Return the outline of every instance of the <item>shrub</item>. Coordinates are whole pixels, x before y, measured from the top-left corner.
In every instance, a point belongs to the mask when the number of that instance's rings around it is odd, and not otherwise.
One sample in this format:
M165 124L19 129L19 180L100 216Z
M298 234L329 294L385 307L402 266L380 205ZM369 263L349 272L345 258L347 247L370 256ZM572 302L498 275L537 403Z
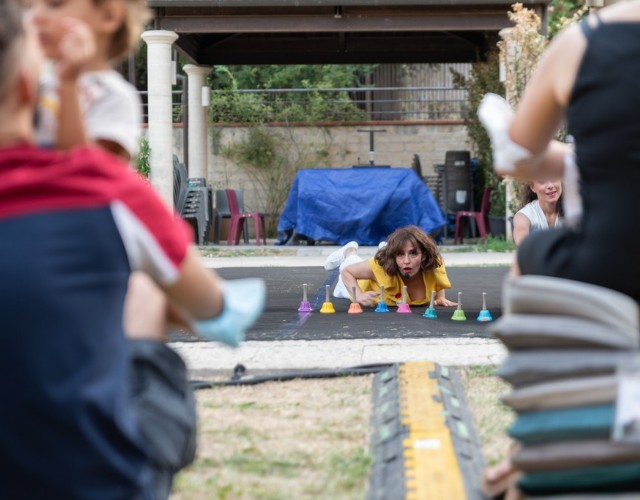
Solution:
M150 170L150 148L148 140L146 137L141 137L139 145L139 152L137 157L135 163L136 170L144 176L149 178Z

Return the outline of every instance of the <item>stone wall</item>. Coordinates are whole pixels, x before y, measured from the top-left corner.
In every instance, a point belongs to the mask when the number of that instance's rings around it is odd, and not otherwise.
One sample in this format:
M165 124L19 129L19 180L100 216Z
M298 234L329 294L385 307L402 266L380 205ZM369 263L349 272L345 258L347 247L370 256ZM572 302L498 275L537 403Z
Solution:
M319 127L269 127L268 131L276 135L279 156L286 158L294 170L289 181L280 178L279 185L292 181L296 169L329 167L346 168L356 164L367 164L369 160L369 134L357 130L383 129L387 131L375 133L375 164L396 167L411 167L414 154L419 155L423 175L434 175L434 165L444 162L445 152L449 150L464 150L470 148L466 127L460 122L434 122L430 123L392 125L327 126ZM229 148L246 139L249 129L242 127L210 127L208 181L216 190L231 187L244 190L247 207L255 210L268 211L265 191L254 169L245 165L238 165L228 155ZM182 127L174 127L174 151L181 160L184 159Z
M459 122L405 123L401 125L371 124L355 126L291 127L268 126L267 133L275 135L278 146L277 156L281 158L283 166L273 171L256 169L246 165L240 165L230 158L229 150L247 139L250 130L245 127L211 127L209 137L208 181L214 190L229 188L244 190L245 211L260 211L268 214L267 221L269 237L275 237L278 220L297 170L304 168L348 168L356 164L367 164L369 159L369 134L357 130L383 129L387 132L375 133L375 164L411 168L414 154L419 155L423 176L435 174L434 165L443 163L446 150L470 150L466 126ZM180 160L184 160L183 128L178 124L174 127L173 150ZM226 237L224 225L221 236Z

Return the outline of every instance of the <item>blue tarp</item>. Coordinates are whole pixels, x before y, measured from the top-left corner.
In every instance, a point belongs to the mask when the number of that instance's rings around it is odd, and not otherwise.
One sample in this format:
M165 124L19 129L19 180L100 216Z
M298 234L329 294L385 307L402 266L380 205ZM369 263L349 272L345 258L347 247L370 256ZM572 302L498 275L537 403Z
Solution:
M445 224L445 218L432 193L411 168L386 168L366 167L362 168L334 168L308 169L299 171L292 186L278 225L281 242L292 230L311 239L344 244L355 239L360 245L376 245L396 229L408 225L416 225L428 233L434 233Z

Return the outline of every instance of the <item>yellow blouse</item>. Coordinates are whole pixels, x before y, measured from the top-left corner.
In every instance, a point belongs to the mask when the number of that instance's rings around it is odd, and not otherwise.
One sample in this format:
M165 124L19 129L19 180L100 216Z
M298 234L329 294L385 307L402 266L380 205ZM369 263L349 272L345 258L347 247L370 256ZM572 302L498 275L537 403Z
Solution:
M402 302L402 294L404 283L399 275L391 276L387 275L383 268L376 262L374 257L370 257L369 262L376 279L375 280L358 280L359 287L364 291L380 291L380 285L384 285L384 297L386 304L391 306L396 305ZM408 294L407 301L410 305L421 305L429 303L431 298L431 292L451 288L444 264L433 270L422 274L425 286L426 294L426 298L419 301L413 301Z

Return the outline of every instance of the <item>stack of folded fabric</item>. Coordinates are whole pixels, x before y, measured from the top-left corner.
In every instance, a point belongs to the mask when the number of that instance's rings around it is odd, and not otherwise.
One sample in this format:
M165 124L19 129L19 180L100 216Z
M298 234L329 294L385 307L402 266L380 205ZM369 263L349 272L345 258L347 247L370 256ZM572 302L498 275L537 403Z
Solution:
M618 492L633 493L640 499L640 443L616 441L612 439L618 391L618 368L635 360L638 354L640 337L638 304L630 297L602 287L561 279L538 276L525 276L505 282L503 294L504 315L492 327L493 334L505 344L509 352L497 374L512 386L512 391L503 397L503 402L517 412L517 418L508 433L520 444L511 459L515 466L523 472L518 484L528 496L541 496L585 493L605 495L598 498L610 498Z

